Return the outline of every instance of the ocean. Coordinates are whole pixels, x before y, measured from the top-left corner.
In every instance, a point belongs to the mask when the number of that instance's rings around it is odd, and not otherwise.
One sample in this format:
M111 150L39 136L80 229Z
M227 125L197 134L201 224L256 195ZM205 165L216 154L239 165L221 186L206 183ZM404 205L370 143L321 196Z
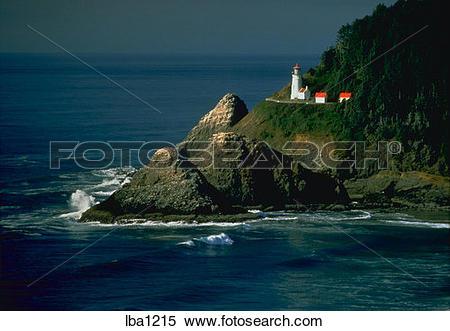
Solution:
M49 141L160 141L179 142L207 111L227 92L235 93L245 101L249 109L290 81L291 67L298 61L303 71L319 62L319 56L178 55L80 54L81 58L158 109L158 113L66 54L0 54L0 126L1 277L0 302L3 310L422 310L450 308L449 218L447 213L408 211L357 210L342 212L321 211L294 213L253 211L255 219L247 222L195 224L151 222L124 226L76 222L82 211L106 198L125 180L128 172L140 167L135 156L125 169L116 160L105 169L83 170L71 160L62 160L60 170L49 170Z

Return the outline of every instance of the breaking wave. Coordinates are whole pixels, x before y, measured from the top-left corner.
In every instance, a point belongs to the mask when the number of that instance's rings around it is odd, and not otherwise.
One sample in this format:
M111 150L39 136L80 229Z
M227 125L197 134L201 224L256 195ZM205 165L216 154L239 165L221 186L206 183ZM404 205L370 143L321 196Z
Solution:
M117 167L115 168L95 170L90 173L97 177L103 177L102 183L91 185L93 184L87 185L82 189L78 189L74 192L72 194L68 202L70 207L74 211L60 215L60 217L66 218L79 219L84 211L85 211L95 204L110 196L121 186L131 181L130 172L137 170L133 167L129 167L123 168ZM95 201L96 197L99 201Z
M215 235L211 235L206 237L202 237L198 239L194 238L194 240L200 241L206 244L211 245L232 245L234 241L227 235L224 233L220 233L222 234Z
M93 196L89 195L83 190L77 189L73 194L72 192L69 202L70 207L76 211L60 215L60 217L78 219L81 217L81 214L95 204L95 199Z
M187 240L189 241L180 242L176 244L179 245L191 247L195 246L195 244L193 240Z
M208 245L219 246L232 245L234 241L226 234L224 233L219 233L221 234L207 236L198 238L194 238L191 240L189 240L177 243L178 246L183 246L192 247L196 246L195 242L199 242Z

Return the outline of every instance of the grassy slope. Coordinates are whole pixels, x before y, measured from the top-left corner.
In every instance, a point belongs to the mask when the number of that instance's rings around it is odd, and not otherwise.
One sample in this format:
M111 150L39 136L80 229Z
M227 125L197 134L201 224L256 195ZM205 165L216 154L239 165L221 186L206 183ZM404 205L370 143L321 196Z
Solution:
M334 139L344 139L341 133L335 129L336 125L340 120L341 115L336 110L334 104L285 104L266 101L262 101L245 117L234 126L234 130L251 138L267 141L273 147L280 149L286 141L307 140L319 143L330 141Z
M291 83L290 83L286 85L282 88L283 89L277 91L272 95L269 97L271 98L279 100L290 100L291 88Z

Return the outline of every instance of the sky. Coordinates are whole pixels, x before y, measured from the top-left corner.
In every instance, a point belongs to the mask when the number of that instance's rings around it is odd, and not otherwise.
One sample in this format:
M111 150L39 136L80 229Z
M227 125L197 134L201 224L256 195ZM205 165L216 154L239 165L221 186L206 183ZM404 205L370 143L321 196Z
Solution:
M318 54L334 43L339 27L371 13L378 3L393 4L395 0L242 0L238 1L232 0L221 1L217 0L166 0L160 1L146 0L0 0L0 52L55 52L59 51L53 45L26 26L29 25L67 49L74 52L127 53L189 53L200 54L204 53L221 54L288 54L293 53Z

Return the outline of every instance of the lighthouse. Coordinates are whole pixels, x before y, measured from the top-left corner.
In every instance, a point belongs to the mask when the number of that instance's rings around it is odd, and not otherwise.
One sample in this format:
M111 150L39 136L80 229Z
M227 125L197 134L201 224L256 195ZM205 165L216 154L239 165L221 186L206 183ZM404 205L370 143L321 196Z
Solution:
M302 85L302 80L300 72L300 68L298 64L297 63L295 67L293 67L292 78L291 91L291 95L290 99L298 99L299 97L299 91Z

